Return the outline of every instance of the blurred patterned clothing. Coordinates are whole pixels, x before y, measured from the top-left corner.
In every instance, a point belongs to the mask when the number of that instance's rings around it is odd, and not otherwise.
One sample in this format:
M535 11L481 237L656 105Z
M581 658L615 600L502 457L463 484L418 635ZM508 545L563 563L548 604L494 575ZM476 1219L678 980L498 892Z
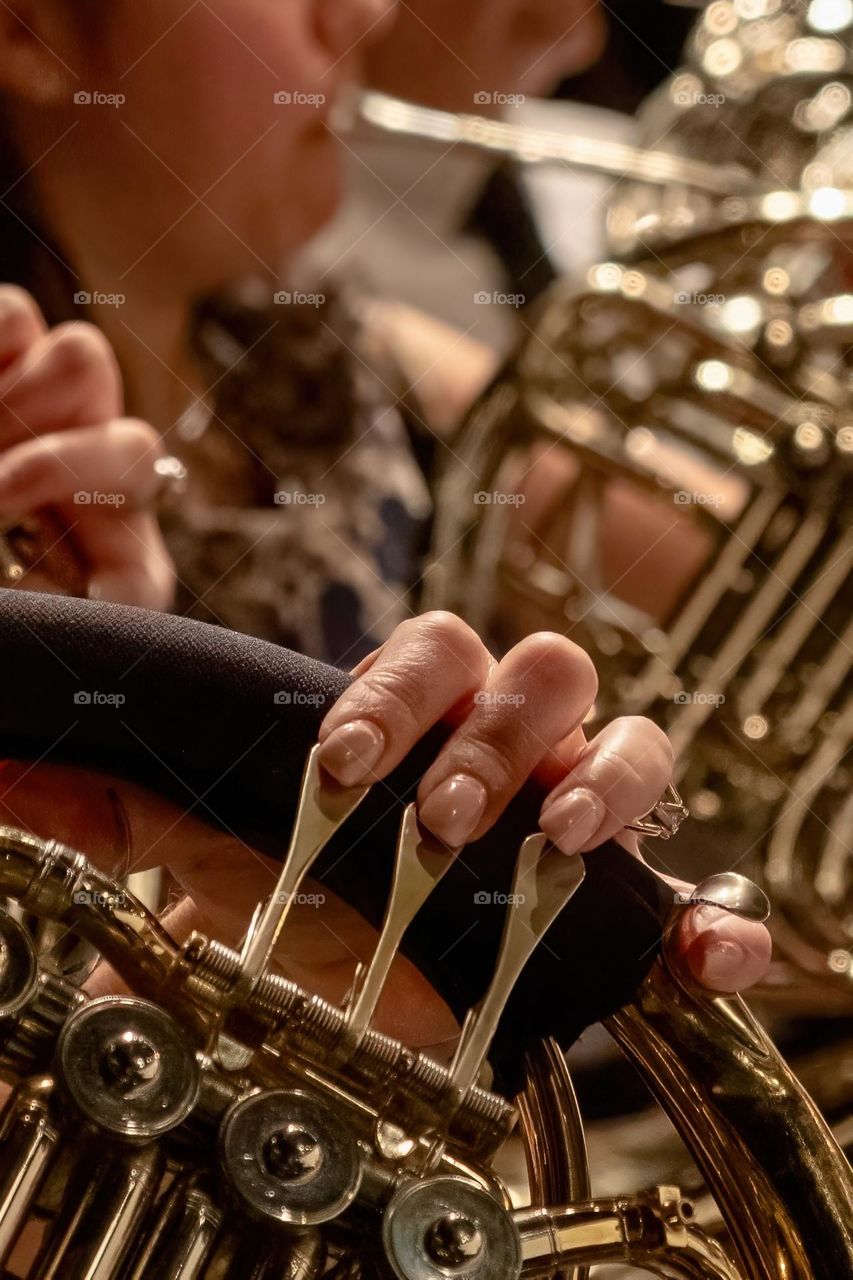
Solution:
M197 339L212 397L183 417L166 445L188 465L187 492L171 495L162 512L162 528L179 577L178 612L252 634L347 668L375 649L416 606L420 563L428 537L432 500L401 405L399 385L381 352L369 351L353 317L335 297L319 302L258 306L244 301L211 305L199 313Z

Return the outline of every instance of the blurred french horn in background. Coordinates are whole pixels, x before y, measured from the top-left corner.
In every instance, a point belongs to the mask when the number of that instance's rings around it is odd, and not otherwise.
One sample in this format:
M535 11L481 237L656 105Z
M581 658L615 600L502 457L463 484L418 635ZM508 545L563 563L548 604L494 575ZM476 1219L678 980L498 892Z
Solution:
M697 18L684 66L640 110L640 149L625 152L623 175L609 193L606 224L613 259L593 266L582 281L560 281L525 323L521 348L463 425L442 488L427 603L455 609L502 645L539 626L565 631L594 654L601 676L600 715L648 713L668 728L679 757L680 789L694 818L666 865L694 878L725 864L756 878L772 898L775 965L758 998L770 1015L847 1020L853 1011L853 787L851 658L853 654L853 399L853 6L849 0L714 0ZM829 1112L853 1110L853 1051L848 1034L799 1065ZM545 476L548 500L535 500L528 480ZM478 131L469 121L459 132L471 143ZM616 168L616 155L604 155L602 169ZM535 137L522 155L536 159Z

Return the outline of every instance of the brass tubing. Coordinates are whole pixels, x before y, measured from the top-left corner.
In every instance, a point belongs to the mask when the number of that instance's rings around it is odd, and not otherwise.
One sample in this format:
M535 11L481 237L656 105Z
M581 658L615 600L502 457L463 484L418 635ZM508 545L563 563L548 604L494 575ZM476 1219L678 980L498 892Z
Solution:
M376 91L364 92L340 110L340 125L350 131L357 126L444 148L465 147L524 165L555 165L665 186L685 185L721 198L759 187L754 175L738 164L714 165L667 151L636 147L625 143L518 124L469 113L455 113L427 107Z
M631 1004L605 1023L627 1057L639 1067L654 1096L681 1134L718 1204L747 1280L836 1280L853 1275L853 1174L817 1109L740 999L714 999L689 993L659 961Z
M517 1100L523 1133L532 1205L548 1205L583 1202L590 1199L592 1194L586 1142L578 1103L565 1058L555 1040L543 1040L528 1056L526 1088ZM588 1280L587 1266L576 1266L560 1272L558 1280Z
M157 919L117 881L91 867L84 856L53 840L45 841L10 827L0 826L0 893L15 897L24 909L60 922L96 947L138 994L165 1004L180 1018L187 1033L197 1041L206 1039L207 1022L197 1007L177 992L165 989L180 959L180 951Z
M37 1194L46 1176L60 1140L60 1129L55 1120L53 1104L56 1090L54 1078L46 1076L31 1079L19 1085L10 1097L4 1110L2 1139L0 1143L0 1267L7 1262Z
M231 1242L229 1253L229 1265L222 1280L316 1280L322 1273L326 1258L326 1249L321 1231L313 1229L293 1235L290 1239L279 1236L277 1240L269 1237L261 1238L256 1234L239 1234Z
M152 1231L152 1239L147 1243L144 1256L139 1259L127 1280L201 1280L213 1253L224 1215L210 1195L190 1176L178 1178L168 1195Z
M548 1280L560 1269L572 1264L600 1265L623 1262L639 1266L651 1273L674 1280L741 1280L741 1276L717 1243L682 1223L668 1224L657 1212L651 1197L594 1200L560 1209L521 1210L513 1216L521 1236L524 1260L522 1274L525 1280Z
M154 1144L142 1149L126 1149L110 1145L105 1154L103 1139L93 1139L85 1146L66 1183L63 1206L52 1230L48 1232L29 1280L124 1280L128 1258L140 1227L153 1200L164 1169L165 1159L161 1145Z

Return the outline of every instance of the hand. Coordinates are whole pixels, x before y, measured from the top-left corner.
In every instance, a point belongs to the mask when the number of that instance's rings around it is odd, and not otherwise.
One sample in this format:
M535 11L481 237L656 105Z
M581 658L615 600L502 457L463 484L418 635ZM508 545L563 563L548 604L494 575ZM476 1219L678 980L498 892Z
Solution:
M37 305L22 289L0 285L0 525L54 507L85 566L89 596L154 608L168 608L173 596L174 571L151 506L161 483L153 464L165 454L158 432L144 422L124 417L121 381L113 351L98 329L82 323L64 324L49 332ZM56 589L63 584L51 580L48 556L18 583L30 589Z
M596 678L590 659L571 642L549 633L531 636L497 664L471 630L451 614L429 614L402 624L379 651L358 667L358 678L327 715L320 732L324 767L346 783L385 777L433 723L449 718L457 727L422 780L418 797L422 822L455 846L486 832L530 774L550 788L541 812L541 828L567 852L591 849L614 835L636 853L636 843L624 825L653 806L669 780L672 761L667 739L649 720L618 719L587 744L580 726L596 694ZM165 914L164 923L178 942L195 928L237 947L256 904L274 890L279 866L231 832L217 830L163 798L133 784L95 771L54 765L7 762L0 770L0 821L78 847L98 866L116 875L165 865L187 896ZM276 957L280 969L300 984L339 1004L351 984L354 961L368 962L375 946L376 932L351 908L322 887L306 884L304 893L323 899L296 903ZM741 990L762 977L769 964L770 940L765 928L705 906L686 911L674 941L677 952L695 979L714 991ZM434 1046L452 1038L456 1025L451 1013L409 961L399 956L377 1013L378 1028L415 1046ZM95 992L113 988L115 979L101 973Z
M320 730L321 764L346 786L386 777L434 723L449 718L457 727L420 783L417 799L421 822L451 848L483 837L530 775L549 787L540 815L541 830L568 855L589 850L614 837L638 854L636 839L624 828L654 806L672 778L672 751L664 732L647 719L632 716L615 720L588 743L581 728L597 694L597 676L589 655L566 638L550 633L535 634L522 641L498 664L473 631L454 615L434 612L401 624L385 644L356 668L357 679L328 714ZM710 907L686 911L676 942L693 977L713 991L740 991L762 978L770 962L770 938L765 928Z

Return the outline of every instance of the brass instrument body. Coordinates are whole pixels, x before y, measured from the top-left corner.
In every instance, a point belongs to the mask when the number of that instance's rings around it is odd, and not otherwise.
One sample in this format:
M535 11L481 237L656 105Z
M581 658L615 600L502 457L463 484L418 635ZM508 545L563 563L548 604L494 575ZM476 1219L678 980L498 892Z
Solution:
M809 1100L739 1001L710 1000L692 993L659 961L637 1001L613 1019L611 1030L631 1058L654 1070L655 1087L700 1165L717 1168L716 1192L739 1257L690 1222L691 1208L675 1187L617 1200L591 1199L571 1085L559 1050L547 1046L519 1104L531 1165L532 1206L518 1209L491 1165L499 1134L506 1137L519 1113L509 1101L475 1087L453 1093L453 1068L430 1067L440 1086L426 1096L428 1060L381 1036L383 1052L340 1053L345 1013L267 972L239 1007L249 1021L233 1020L241 956L195 935L179 949L142 905L70 849L5 828L0 831L0 888L33 912L68 922L108 958L138 997L67 998L64 1019L38 1019L41 985L20 951L21 927L8 915L0 919L5 951L21 958L3 974L5 1077L21 1080L7 1107L0 1147L0 1241L8 1258L27 1218L42 1202L47 1224L31 1275L113 1277L278 1275L319 1278L331 1256L384 1271L375 1238L381 1224L394 1276L583 1274L590 1263L622 1260L659 1275L714 1280L834 1280L853 1266L853 1238L841 1214L853 1208L849 1170ZM464 1247L475 1219L483 1270L442 1269L411 1241L442 1205L470 1205L465 1214L447 1212L440 1220L442 1248ZM312 1179L324 1163L316 1148L323 1136L344 1146L327 1167L333 1183L320 1194ZM50 1174L72 1152L57 1204L48 1213ZM250 1028L238 1066L223 1026ZM790 1207L788 1177L805 1191L811 1177L815 1193ZM273 1133L276 1164L251 1157L258 1141L269 1155ZM536 1153L550 1133L556 1145L543 1165ZM389 1069L399 1060L408 1065L389 1090ZM770 1224L774 1224L773 1250L758 1247ZM820 1250L809 1235L816 1221L823 1227ZM553 881L547 858L539 875Z
M853 425L848 409L847 340L853 310L843 289L825 287L853 226L853 204L836 128L848 70L846 38L804 35L805 5L779 9L769 0L723 1L703 15L688 68L647 111L645 151L610 153L606 162L631 174L613 194L609 228L616 261L593 268L583 286L559 286L537 315L512 371L485 395L457 444L463 467L445 477L431 596L509 641L514 624L554 618L595 653L605 693L599 712L653 711L667 722L684 757L682 787L705 832L700 855L717 871L721 814L777 901L776 938L787 961L836 1013L851 1008L849 869L844 842L850 711L846 703ZM591 1265L619 1262L685 1280L840 1280L853 1275L851 1171L811 1100L739 999L711 999L692 990L663 954L633 1002L610 1019L607 1030L645 1077L707 1180L726 1225L722 1241L702 1232L677 1187L603 1199L593 1197L576 1100L561 1051L549 1041L531 1058L527 1089L514 1103L475 1083L499 1013L533 943L509 918L491 992L466 1023L456 1059L448 1068L371 1028L376 999L403 933L445 865L405 814L389 908L373 964L357 975L349 1005L338 1008L276 974L269 963L291 899L325 837L360 800L323 792L309 760L299 814L277 892L255 914L242 952L196 934L180 947L126 889L59 844L0 828L0 889L23 909L73 930L113 965L135 996L90 1001L27 954L16 920L0 915L0 1073L15 1085L0 1131L0 1264L8 1265L33 1222L42 1225L28 1274L41 1280L321 1280L511 1280L515 1276L585 1280ZM689 515L690 532L705 549L701 572L662 609L627 597L607 576L599 554L603 501L613 484ZM571 477L554 499L557 551L512 503L478 502L473 490L508 495L549 449L571 460ZM520 850L519 867L541 868L536 905L557 911L573 890L536 836ZM516 1123L524 1136L530 1205L517 1206L492 1161ZM774 122L795 113L809 84L801 139L774 138ZM778 174L757 173L749 124L758 123ZM485 145L518 154L519 136L496 132ZM0 568L19 581L27 565L12 554ZM485 130L469 121L459 125L464 142ZM590 150L573 144L574 159L593 166ZM725 501L701 502L716 482ZM821 110L837 116L824 138Z

